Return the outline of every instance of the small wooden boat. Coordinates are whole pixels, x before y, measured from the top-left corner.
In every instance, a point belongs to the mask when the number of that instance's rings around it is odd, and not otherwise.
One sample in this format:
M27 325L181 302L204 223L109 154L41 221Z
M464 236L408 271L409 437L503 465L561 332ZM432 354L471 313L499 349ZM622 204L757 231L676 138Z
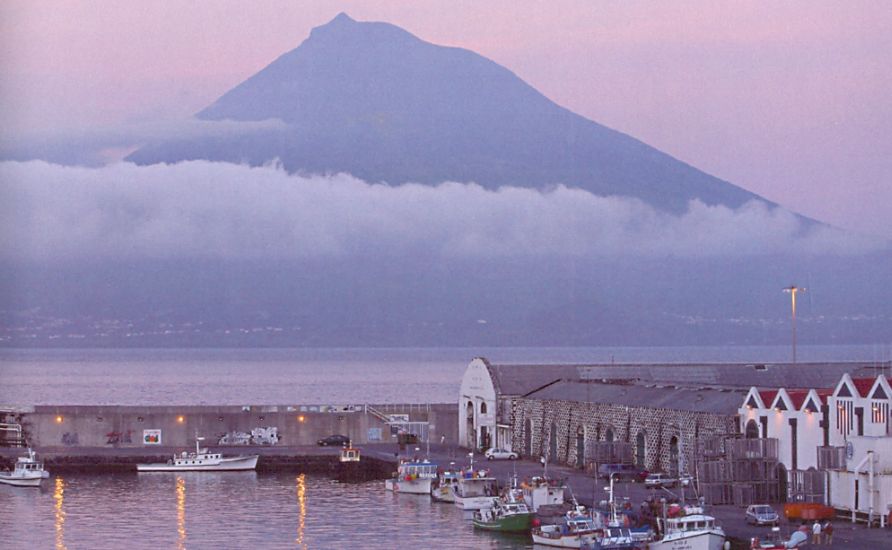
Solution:
M583 506L578 506L573 510L569 511L558 524L543 525L532 529L533 543L541 545L576 549L595 546L601 530L595 524L591 515L586 514Z

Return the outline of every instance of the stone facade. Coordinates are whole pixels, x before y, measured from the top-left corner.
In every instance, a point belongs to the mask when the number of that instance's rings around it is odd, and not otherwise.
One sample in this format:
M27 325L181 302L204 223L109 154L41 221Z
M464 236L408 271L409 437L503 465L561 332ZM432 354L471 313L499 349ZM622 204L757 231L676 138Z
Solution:
M526 456L546 456L549 461L578 466L590 466L593 446L598 441L622 441L631 443L634 461L649 471L681 471L692 473L699 439L738 432L738 416L710 413L627 406L617 404L514 398L512 404L513 448Z

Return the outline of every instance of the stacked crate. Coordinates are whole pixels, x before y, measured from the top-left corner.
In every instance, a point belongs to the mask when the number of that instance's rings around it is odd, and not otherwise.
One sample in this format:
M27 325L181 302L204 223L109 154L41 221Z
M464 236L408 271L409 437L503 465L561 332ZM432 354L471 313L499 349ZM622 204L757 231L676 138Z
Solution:
M787 495L781 495L781 486L778 475L778 440L774 438L751 439L733 438L725 438L721 443L707 441L701 446L698 470L701 490L706 501L711 504L723 504L746 505L756 503L778 502Z

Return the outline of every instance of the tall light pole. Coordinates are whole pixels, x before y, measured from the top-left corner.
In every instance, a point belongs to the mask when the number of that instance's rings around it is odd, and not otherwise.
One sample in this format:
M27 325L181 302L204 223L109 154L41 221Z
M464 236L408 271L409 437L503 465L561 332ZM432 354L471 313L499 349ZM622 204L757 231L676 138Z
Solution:
M796 296L797 292L803 292L807 289L794 286L796 285L792 285L783 289L783 291L791 295L791 310L792 332L792 361L795 365L797 361L796 352Z

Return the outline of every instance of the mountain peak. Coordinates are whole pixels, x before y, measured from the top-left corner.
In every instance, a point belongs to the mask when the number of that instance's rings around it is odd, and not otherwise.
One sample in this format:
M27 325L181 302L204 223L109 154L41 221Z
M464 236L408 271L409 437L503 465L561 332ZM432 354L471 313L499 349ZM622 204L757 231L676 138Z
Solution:
M340 12L337 16L324 26L340 25L353 24L357 22L352 18L345 12Z
M228 92L196 115L203 120L263 121L275 118L286 125L261 135L184 139L174 136L145 146L128 157L137 163L170 162L188 159L226 160L260 165L278 157L287 171L309 173L349 173L362 179L397 184L408 182L435 184L445 181L473 181L489 189L510 186L539 188L557 183L588 190L597 195L630 195L661 209L684 213L692 199L735 207L759 197L684 164L636 140L561 108L501 65L465 49L433 45L390 23L357 21L342 12L325 24L314 28L307 40Z

